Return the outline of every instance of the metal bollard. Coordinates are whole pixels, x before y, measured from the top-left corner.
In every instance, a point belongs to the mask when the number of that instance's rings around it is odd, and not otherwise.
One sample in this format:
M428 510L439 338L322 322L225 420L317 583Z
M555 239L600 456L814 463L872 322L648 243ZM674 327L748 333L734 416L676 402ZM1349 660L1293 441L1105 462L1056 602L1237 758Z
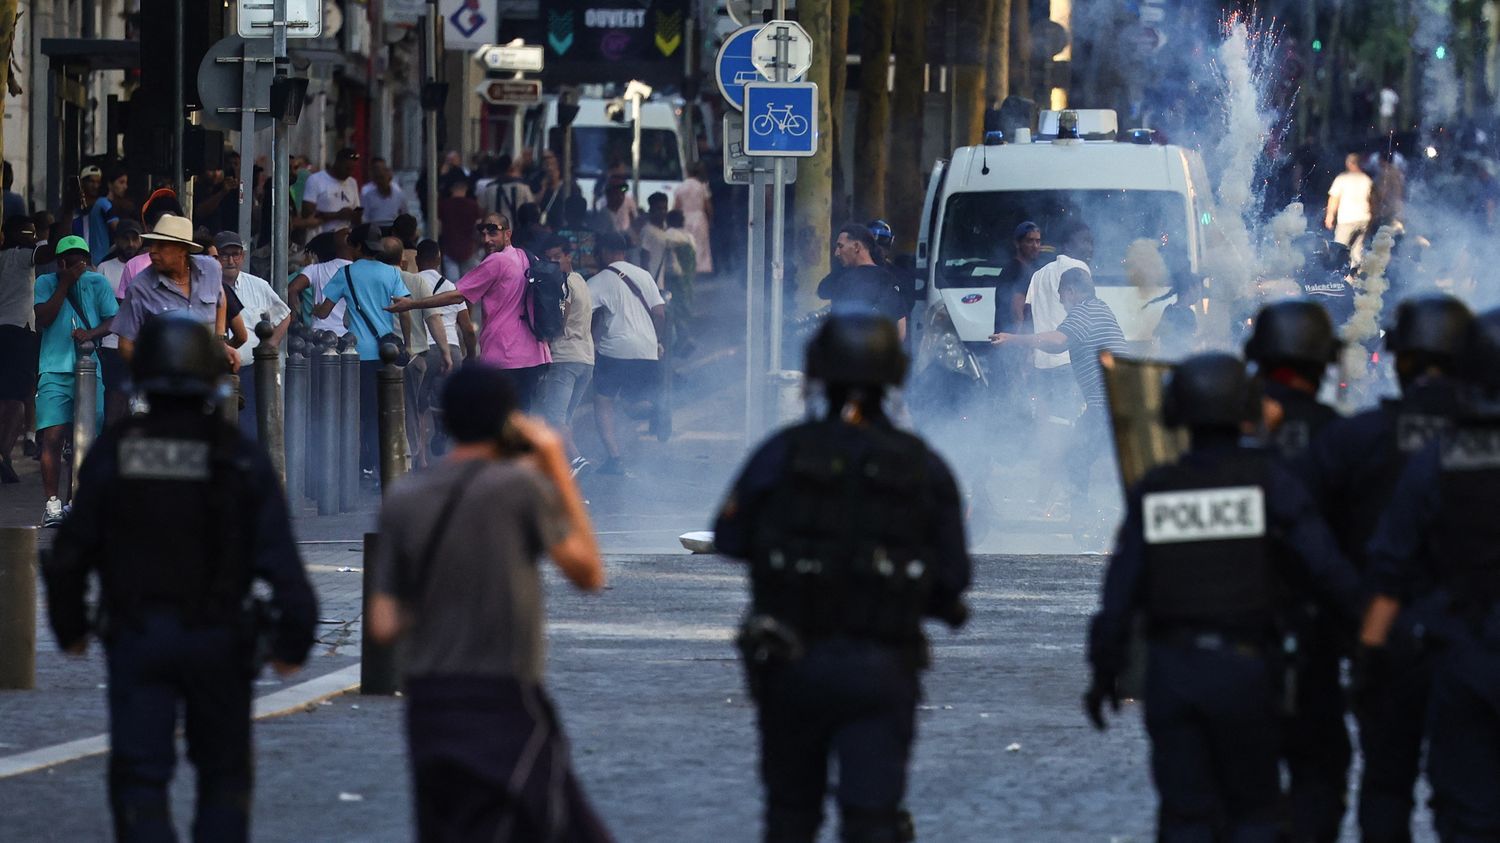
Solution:
M75 377L74 408L71 476L70 489L76 493L80 468L97 432L99 411L97 361L94 355L95 344L90 340L77 345L74 373Z
M340 502L342 512L353 512L357 508L362 471L361 460L361 369L356 337L351 331L340 344L341 393L339 409L341 416L338 460L340 464Z
M404 369L395 363L399 351L394 344L387 343L381 346L380 354L383 364L377 376L378 420L382 493L386 492L394 481L406 473L408 469L408 442L405 427L404 386Z
M309 364L310 387L307 417L307 437L309 461L305 471L305 495L310 500L316 500L320 472L311 460L312 454L326 456L328 452L326 443L321 442L323 415L331 409L321 405L323 368L321 358L325 342L332 342L333 334L329 332L309 331L307 351Z
M339 439L340 361L337 349L325 337L320 340L320 349L315 365L318 371L318 392L316 399L318 433L310 454L315 454L317 482L315 495L319 515L338 514L340 493L339 478L340 461L337 450Z
M0 528L0 690L27 690L35 688L35 671L37 604L37 528L33 527Z
M309 366L305 341L298 336L288 339L288 355L286 360L284 410L286 488L288 500L292 501L304 496L306 488L306 470L308 447Z
M283 489L287 488L287 476L282 395L281 361L280 348L269 341L276 331L268 320L263 320L254 327L259 343L253 351L258 440L270 458L273 468L282 483Z
M365 695L393 695L398 689L395 646L379 644L371 640L369 630L369 601L375 590L373 562L376 556L376 543L379 539L378 533L366 533L364 537L363 554L363 609L361 629L361 651L360 694Z

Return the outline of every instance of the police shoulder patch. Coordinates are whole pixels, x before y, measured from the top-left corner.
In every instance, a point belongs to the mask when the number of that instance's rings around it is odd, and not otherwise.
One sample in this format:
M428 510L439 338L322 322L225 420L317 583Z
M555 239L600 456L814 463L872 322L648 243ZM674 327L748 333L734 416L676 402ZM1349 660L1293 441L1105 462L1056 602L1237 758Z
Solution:
M1147 493L1143 499L1144 533L1147 544L1158 544L1195 541L1210 541L1255 538L1266 534L1264 492L1258 485L1182 491Z
M206 481L210 478L210 444L199 440L140 437L123 438L119 445L119 469L121 478L144 480Z

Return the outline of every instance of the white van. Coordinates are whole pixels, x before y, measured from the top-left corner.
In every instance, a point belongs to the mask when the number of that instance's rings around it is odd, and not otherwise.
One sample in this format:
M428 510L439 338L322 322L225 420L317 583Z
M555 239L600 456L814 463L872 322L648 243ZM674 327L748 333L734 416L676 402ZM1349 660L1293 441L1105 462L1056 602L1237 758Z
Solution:
M1166 303L1146 304L1167 290L1164 277L1144 285L1127 278L1124 260L1129 245L1142 238L1154 241L1167 267L1187 265L1198 276L1203 247L1202 227L1211 220L1211 192L1200 156L1187 148L1152 143L1148 132L1132 133L1131 140L1119 141L1113 111L1079 109L1076 113L1079 139L1056 140L1060 112L1042 112L1036 141L1023 134L1018 142L958 148L948 162L939 161L931 174L919 235L916 284L924 300L914 315L914 330L931 347L947 348L946 359L955 365L965 363L963 349L977 351L993 331L995 279L1013 255L1012 232L1028 219L1040 225L1044 239L1043 263L1050 259L1066 226L1081 221L1092 229L1095 245L1092 268L1098 296L1110 305L1133 348L1147 346Z
M572 125L574 174L583 194L592 202L597 180L607 172L612 163L620 161L629 171L634 131L629 119L630 109L626 105L624 122L611 121L607 109L611 99L585 97L578 100L579 111ZM689 160L681 119L682 107L677 102L657 99L644 102L641 109L642 130L640 203L644 209L647 197L656 192L665 192L669 197L686 178L686 165ZM541 134L536 139L537 147L549 145L557 119L557 100L556 96L547 98ZM560 139L555 148L562 148Z

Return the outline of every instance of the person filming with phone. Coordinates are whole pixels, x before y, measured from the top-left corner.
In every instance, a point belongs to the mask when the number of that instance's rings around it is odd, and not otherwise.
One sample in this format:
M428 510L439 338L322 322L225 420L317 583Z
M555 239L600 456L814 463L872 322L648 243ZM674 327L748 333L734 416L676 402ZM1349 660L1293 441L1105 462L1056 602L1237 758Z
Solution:
M442 462L424 473L406 476L391 488L381 510L369 620L371 636L381 643L399 642L407 711L408 745L414 785L416 836L419 841L500 839L506 828L516 840L611 841L572 773L565 734L543 685L544 657L541 555L545 553L576 588L594 593L605 585L599 548L559 435L543 423L517 412L514 387L503 370L472 362L450 376L442 395L445 427L454 445Z

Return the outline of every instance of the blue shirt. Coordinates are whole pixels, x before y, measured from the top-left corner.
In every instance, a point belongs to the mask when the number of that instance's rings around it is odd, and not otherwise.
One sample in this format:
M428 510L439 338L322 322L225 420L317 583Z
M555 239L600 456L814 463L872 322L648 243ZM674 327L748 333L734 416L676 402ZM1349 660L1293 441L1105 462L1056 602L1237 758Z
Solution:
M87 223L87 236L91 257L91 263L96 266L105 260L113 244L113 233L110 225L117 217L110 200L105 197L99 197L88 212Z
M38 368L39 373L73 374L76 358L76 347L71 333L76 329L93 329L116 314L118 306L108 280L102 274L86 270L64 300L56 318L51 325L42 330ZM55 272L38 277L35 287L35 304L40 305L50 300L58 286L58 278ZM72 303L76 301L83 310L81 315Z
M216 259L199 255L189 256L190 272L190 296L185 298L179 288L166 276L148 266L133 278L121 304L119 317L112 325L114 333L125 339L134 341L146 319L154 315L169 312L185 311L195 320L214 328L216 324L218 303L223 294L222 269Z
M361 259L335 273L323 288L324 299L332 301L344 300L349 304L347 318L349 328L356 336L358 353L361 361L379 361L377 337L398 331L397 324L392 314L383 310L396 298L411 296L397 268L371 259ZM351 277L355 288L351 293L348 282Z

